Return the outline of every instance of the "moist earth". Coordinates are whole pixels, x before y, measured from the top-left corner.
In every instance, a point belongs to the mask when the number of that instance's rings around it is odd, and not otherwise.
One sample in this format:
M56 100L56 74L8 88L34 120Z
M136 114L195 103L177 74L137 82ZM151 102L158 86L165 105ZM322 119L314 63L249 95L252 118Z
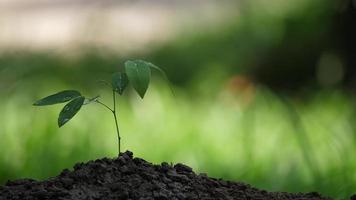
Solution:
M193 172L191 167L181 164L172 165L165 162L159 165L152 164L140 158L133 158L133 153L128 151L113 159L105 158L85 163L77 163L72 171L67 169L63 170L58 176L42 181L38 181L30 179L24 179L12 181L8 181L5 186L0 186L0 200L82 200L95 200L99 199L108 200L137 200L181 200L185 199L190 200L268 200L279 199L317 200L321 199L326 200L332 198L324 197L315 192L305 193L267 192L268 191L258 189L244 183L228 181L220 179L211 178L204 174L197 174Z

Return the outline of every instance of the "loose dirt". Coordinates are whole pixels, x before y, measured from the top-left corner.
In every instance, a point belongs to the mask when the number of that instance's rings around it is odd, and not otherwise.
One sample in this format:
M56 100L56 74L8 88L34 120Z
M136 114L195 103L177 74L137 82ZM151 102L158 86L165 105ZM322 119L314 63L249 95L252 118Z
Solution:
M90 200L95 200L99 199L108 200L130 200L151 200L155 199L160 200L241 200L272 200L276 199L281 200L289 199L308 200L326 200L331 198L323 197L316 192L304 193L269 192L252 187L244 183L228 181L220 179L211 178L206 175L194 173L190 167L182 164L171 165L164 162L159 165L154 165L140 158L133 158L132 152L127 151L115 159L104 158L89 162L76 164L72 171L67 169L63 170L58 176L42 181L38 181L30 179L24 179L12 181L8 181L5 186L0 186L0 200Z

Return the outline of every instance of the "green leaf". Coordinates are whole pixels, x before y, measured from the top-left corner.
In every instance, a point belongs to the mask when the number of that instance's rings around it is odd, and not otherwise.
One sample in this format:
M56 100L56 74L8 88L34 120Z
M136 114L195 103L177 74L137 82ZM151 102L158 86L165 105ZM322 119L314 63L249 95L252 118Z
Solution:
M148 88L150 80L151 72L150 65L149 67L148 63L140 60L136 60L132 61L126 61L125 64L125 69L129 80L141 98L143 98Z
M86 97L84 102L83 105L85 105L95 102L99 99L100 95L98 95L92 98L88 98L88 100Z
M55 104L62 103L69 101L78 97L82 95L77 91L73 90L65 90L49 96L48 96L37 101L32 105L36 106L40 106L51 105Z
M86 98L81 96L74 99L64 106L64 107L61 111L58 118L58 126L60 127L62 126L75 116L75 114L79 111L83 104L85 99Z
M167 82L173 96L175 96L174 93L173 88L168 78L168 77L164 71L159 67L149 62L147 62L147 63L150 67L159 71ZM142 61L145 62L147 61Z
M126 73L121 72L117 72L112 75L112 85L113 89L121 95L127 86L129 81L127 76Z

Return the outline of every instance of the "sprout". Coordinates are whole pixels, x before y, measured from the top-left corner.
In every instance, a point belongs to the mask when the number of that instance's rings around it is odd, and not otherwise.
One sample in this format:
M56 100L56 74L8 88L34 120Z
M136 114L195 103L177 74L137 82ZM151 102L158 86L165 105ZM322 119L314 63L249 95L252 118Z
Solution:
M118 146L119 154L121 151L121 139L118 125L116 103L116 93L122 95L124 91L127 87L130 82L133 87L140 97L143 99L145 95L149 85L151 76L151 69L155 69L161 72L163 76L167 79L167 77L163 70L156 66L151 63L141 60L130 60L125 62L125 72L116 72L112 74L111 86L109 83L108 85L112 88L113 102L113 109L104 103L99 100L100 96L89 98L84 97L79 91L73 90L65 90L52 95L48 96L37 101L32 105L37 106L44 106L68 102L63 108L59 114L58 121L58 126L61 127L69 121L78 113L82 106L92 103L97 103L103 106L110 111L113 115L115 121L115 125L118 139Z

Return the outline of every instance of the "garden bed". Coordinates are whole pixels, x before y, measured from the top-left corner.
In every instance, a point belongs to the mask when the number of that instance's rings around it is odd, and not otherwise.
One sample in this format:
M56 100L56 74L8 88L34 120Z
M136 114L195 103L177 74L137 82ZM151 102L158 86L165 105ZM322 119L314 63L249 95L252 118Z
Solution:
M104 158L89 162L76 164L72 171L66 169L57 176L43 181L38 181L30 179L24 179L12 181L8 181L5 186L0 186L0 200L9 200L14 199L25 200L40 199L63 200L68 199L72 200L117 199L166 200L179 200L184 199L209 200L224 199L228 200L239 199L300 199L307 200L332 199L327 197L323 197L316 192L304 193L269 192L252 187L244 183L228 181L220 179L211 178L204 174L195 174L190 167L181 164L171 165L164 162L159 165L154 165L139 158L133 158L132 152L127 151L115 159Z

